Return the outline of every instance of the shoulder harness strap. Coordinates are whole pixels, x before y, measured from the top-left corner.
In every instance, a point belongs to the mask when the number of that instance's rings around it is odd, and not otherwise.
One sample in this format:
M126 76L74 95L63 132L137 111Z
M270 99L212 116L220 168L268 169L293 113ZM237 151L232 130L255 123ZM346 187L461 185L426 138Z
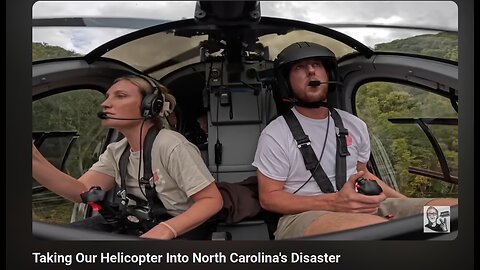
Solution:
M335 192L333 186L318 160L314 151L311 146L311 142L309 138L305 133L298 120L291 109L283 114L284 117L290 129L304 160L305 165L307 170L309 170L323 193L331 193ZM334 121L337 137L336 164L336 182L337 190L340 190L343 186L346 180L346 158L349 154L347 147L346 138L348 134L348 130L344 128L341 118L337 111L329 105L327 107L331 111L331 115Z
M337 190L340 190L346 182L346 156L349 156L350 154L348 151L346 139L348 135L348 130L344 128L342 119L337 111L333 108L329 107L331 113L332 119L333 117L336 133L336 140L337 144L336 151L336 180Z
M143 176L140 180L140 184L144 186L147 200L152 212L153 216L160 217L164 215L168 215L165 207L162 202L158 197L155 188L153 177L151 161L151 152L154 141L159 131L156 127L151 127L148 131L144 141L143 150L144 172ZM130 153L130 146L127 145L119 161L119 166L121 181L120 191L117 194L122 198L121 208L122 212L125 211L128 204L126 185L127 170Z
M130 152L130 146L127 142L127 145L124 150L119 160L119 166L121 181L120 189L117 193L117 194L121 199L121 203L119 207L119 211L120 210L122 215L126 215L127 207L129 199L127 198L126 193L126 184L127 168L129 160Z
M140 183L144 185L149 206L151 207L152 212L153 216L158 218L161 216L168 215L165 207L162 201L158 198L153 177L151 159L151 153L153 144L156 137L160 130L154 126L149 129L145 138L143 150L144 169L144 173L142 178L140 179Z

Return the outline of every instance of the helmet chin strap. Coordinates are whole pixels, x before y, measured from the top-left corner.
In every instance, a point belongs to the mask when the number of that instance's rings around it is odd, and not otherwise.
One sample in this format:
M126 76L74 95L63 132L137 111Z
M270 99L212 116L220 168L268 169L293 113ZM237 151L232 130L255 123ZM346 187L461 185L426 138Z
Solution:
M292 103L297 106L307 108L316 108L325 107L329 109L333 108L332 107L332 106L324 101L309 102L295 97L292 99Z

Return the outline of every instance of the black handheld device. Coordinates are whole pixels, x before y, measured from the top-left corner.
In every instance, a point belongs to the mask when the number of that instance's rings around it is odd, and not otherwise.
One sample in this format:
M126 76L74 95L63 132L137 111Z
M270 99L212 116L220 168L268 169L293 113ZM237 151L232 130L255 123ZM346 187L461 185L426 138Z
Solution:
M355 182L355 191L362 194L367 195L377 195L384 191L382 189L379 185L376 181L377 180L367 179L360 177Z

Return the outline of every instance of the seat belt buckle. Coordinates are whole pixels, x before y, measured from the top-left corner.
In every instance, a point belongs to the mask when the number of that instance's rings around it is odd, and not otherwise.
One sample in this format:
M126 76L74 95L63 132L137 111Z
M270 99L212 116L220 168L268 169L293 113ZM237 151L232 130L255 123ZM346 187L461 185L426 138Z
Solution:
M310 141L308 136L306 136L302 138L297 141L297 147L300 149L306 146L310 146L311 145L311 141Z
M348 129L343 128L343 129L338 128L340 127L335 127L335 131L337 136L341 136L342 135L347 136L348 134Z
M150 179L145 179L147 178L143 177L140 179L140 183L144 185L148 185L151 189L152 188L154 187L153 178L152 176Z
M116 195L121 198L121 204L124 205L124 206L128 204L129 200L126 195L126 190L124 189L122 189L118 191Z

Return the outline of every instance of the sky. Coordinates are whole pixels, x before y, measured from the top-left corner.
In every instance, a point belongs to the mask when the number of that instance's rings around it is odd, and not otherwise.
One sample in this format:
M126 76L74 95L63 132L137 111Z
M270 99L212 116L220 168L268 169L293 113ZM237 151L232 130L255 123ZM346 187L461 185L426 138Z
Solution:
M319 24L354 23L377 24L432 27L453 30L458 30L458 9L454 1L311 1L263 1L261 5L261 16L280 17ZM91 17L120 17L176 20L184 18L192 18L195 10L195 1L172 2L166 1L110 1L106 2L98 1L37 1L32 8L33 18ZM114 38L135 30L135 29L68 27L61 28L55 27L33 27L32 32L32 41L37 42L43 42L84 54L98 46ZM386 29L353 29L343 28L337 30L341 31L370 46L380 42L384 42L412 35L410 31L405 30L393 32Z

